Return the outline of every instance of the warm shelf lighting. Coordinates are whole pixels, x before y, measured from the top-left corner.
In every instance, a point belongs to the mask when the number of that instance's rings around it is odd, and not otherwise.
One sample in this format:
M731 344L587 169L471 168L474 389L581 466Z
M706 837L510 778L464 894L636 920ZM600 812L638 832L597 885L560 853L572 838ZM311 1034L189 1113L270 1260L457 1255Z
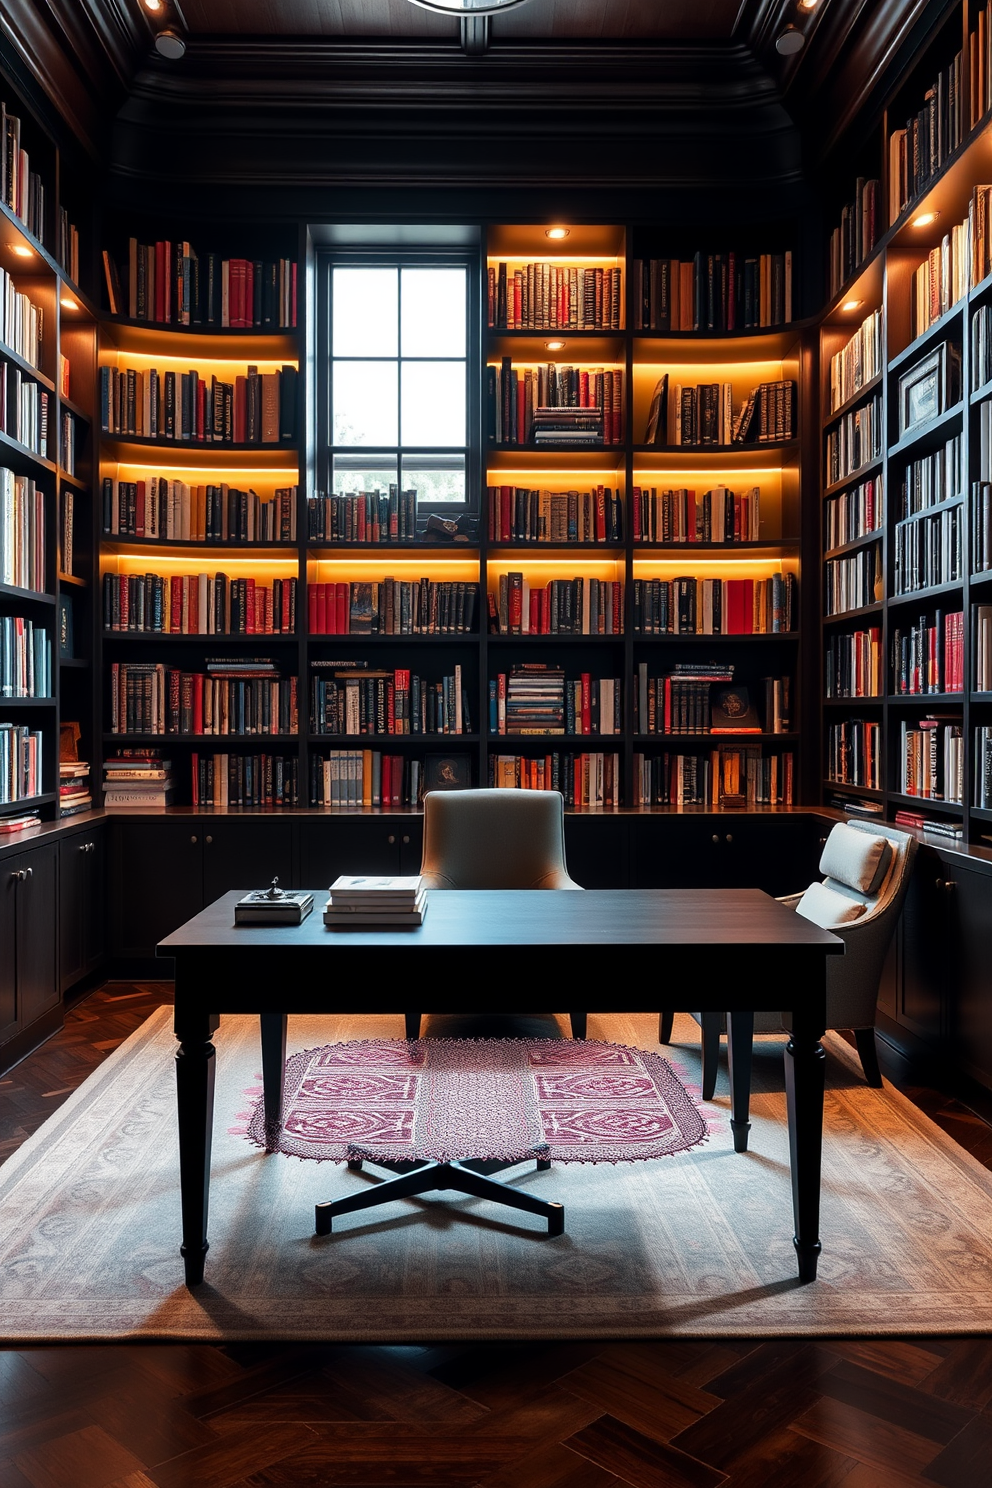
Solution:
M158 13L162 11L164 7L163 0L143 0L144 5L147 10L153 13Z
M33 250L26 246L18 244L11 244L12 251L16 256L24 258L29 258L33 256Z
M550 351L559 351L564 349L566 345L565 340L552 340L545 343L545 348Z
M840 308L844 312L852 312L857 309L863 304L863 300L859 299L849 299L842 304Z
M569 236L570 231L567 227L556 226L545 229L545 234L549 239L556 240L563 240Z
M60 303L63 308L74 312L80 308L77 302L69 296L62 296L60 299Z
M911 220L911 225L915 228L923 228L929 226L936 221L940 214L939 210L934 209L920 214Z
M810 12L814 10L819 2L819 0L799 0L799 9L806 12Z

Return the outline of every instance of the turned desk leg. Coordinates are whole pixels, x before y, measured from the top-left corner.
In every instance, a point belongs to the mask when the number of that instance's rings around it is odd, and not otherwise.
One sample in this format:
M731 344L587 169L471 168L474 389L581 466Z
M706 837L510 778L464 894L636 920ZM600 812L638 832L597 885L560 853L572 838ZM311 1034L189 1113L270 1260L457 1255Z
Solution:
M287 1018L285 1014L261 1014L260 1019L264 1110L267 1150L276 1150L281 1124L284 1088L284 1077L286 1053Z
M825 1073L825 1055L819 1040L824 1030L822 1014L817 1020L804 1010L792 1013L792 1030L785 1052L785 1070L795 1231L794 1244L797 1253L800 1281L815 1281L821 1245L818 1233Z
M737 1012L727 1014L728 1031L727 1036L728 1062L731 1091L731 1126L735 1152L747 1152L750 1127L749 1112L753 1042L754 1012Z
M176 1035L181 1043L176 1055L178 1121L182 1218L182 1255L184 1260L186 1285L191 1288L202 1282L207 1249L207 1228L215 1070L215 1051L211 1038L220 1021L215 1015L200 1013L181 1017L177 1006Z

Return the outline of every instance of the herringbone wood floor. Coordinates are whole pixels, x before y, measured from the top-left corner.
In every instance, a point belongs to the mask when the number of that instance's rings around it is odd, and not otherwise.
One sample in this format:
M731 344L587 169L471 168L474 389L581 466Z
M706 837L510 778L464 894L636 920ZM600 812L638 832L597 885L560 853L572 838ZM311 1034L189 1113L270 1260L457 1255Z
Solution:
M403 1488L709 1488L911 1488L988 1488L992 1481L992 1341L915 1338L880 1342L661 1342L390 1348L261 1345L38 1348L0 1352L0 1486L7 1488L312 1488L322 1485ZM0 1081L0 1159L10 1153L154 1007L169 999L166 985L109 983L70 1012L64 1031ZM947 1095L903 1082L906 1093L991 1168L992 1127Z

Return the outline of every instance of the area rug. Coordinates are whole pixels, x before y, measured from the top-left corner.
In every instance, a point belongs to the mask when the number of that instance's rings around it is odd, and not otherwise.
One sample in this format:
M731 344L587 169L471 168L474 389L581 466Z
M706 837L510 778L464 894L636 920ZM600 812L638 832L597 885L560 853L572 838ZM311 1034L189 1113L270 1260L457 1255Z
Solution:
M283 1126L277 1134L267 1132L262 1099L257 1100L246 1134L259 1147L296 1157L339 1162L353 1160L453 1162L463 1159L516 1163L537 1157L555 1162L623 1162L661 1158L704 1142L707 1122L667 1061L652 1052L601 1041L442 1038L416 1040L356 1040L303 1051L286 1061Z
M169 1010L163 1009L122 1045L0 1169L0 1324L9 1343L142 1339L414 1342L509 1339L963 1334L992 1332L992 1177L894 1090L866 1088L855 1056L837 1036L829 1036L820 1279L809 1287L797 1284L780 1042L757 1041L750 1153L733 1153L724 1070L708 1112L716 1118L706 1144L654 1161L611 1164L567 1163L539 1172L530 1161L499 1176L566 1206L566 1231L550 1238L540 1221L470 1197L435 1196L404 1200L345 1217L326 1239L313 1237L314 1204L381 1181L382 1174L264 1153L244 1137L261 1069L257 1025L245 1017L224 1018L217 1036L217 1092L206 1282L192 1294L182 1286L173 1049ZM398 1036L399 1018L290 1019L290 1052L351 1040ZM660 1054L655 1017L590 1015L591 1035ZM680 1017L669 1054L698 1080L698 1027Z

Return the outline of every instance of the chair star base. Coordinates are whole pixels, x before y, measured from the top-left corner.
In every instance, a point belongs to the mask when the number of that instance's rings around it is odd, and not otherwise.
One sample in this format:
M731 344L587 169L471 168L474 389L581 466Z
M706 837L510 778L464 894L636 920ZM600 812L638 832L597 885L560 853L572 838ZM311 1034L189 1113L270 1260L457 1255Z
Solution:
M413 1197L432 1191L449 1189L546 1217L549 1237L564 1234L564 1206L558 1202L545 1200L513 1188L497 1180L469 1169L455 1162L428 1162L413 1171L382 1182L372 1189L336 1200L319 1203L315 1206L315 1233L319 1236L331 1234L335 1216L379 1206L395 1199ZM359 1171L363 1165L361 1161L349 1161L348 1170ZM550 1162L542 1159L537 1164L539 1170L550 1169Z

